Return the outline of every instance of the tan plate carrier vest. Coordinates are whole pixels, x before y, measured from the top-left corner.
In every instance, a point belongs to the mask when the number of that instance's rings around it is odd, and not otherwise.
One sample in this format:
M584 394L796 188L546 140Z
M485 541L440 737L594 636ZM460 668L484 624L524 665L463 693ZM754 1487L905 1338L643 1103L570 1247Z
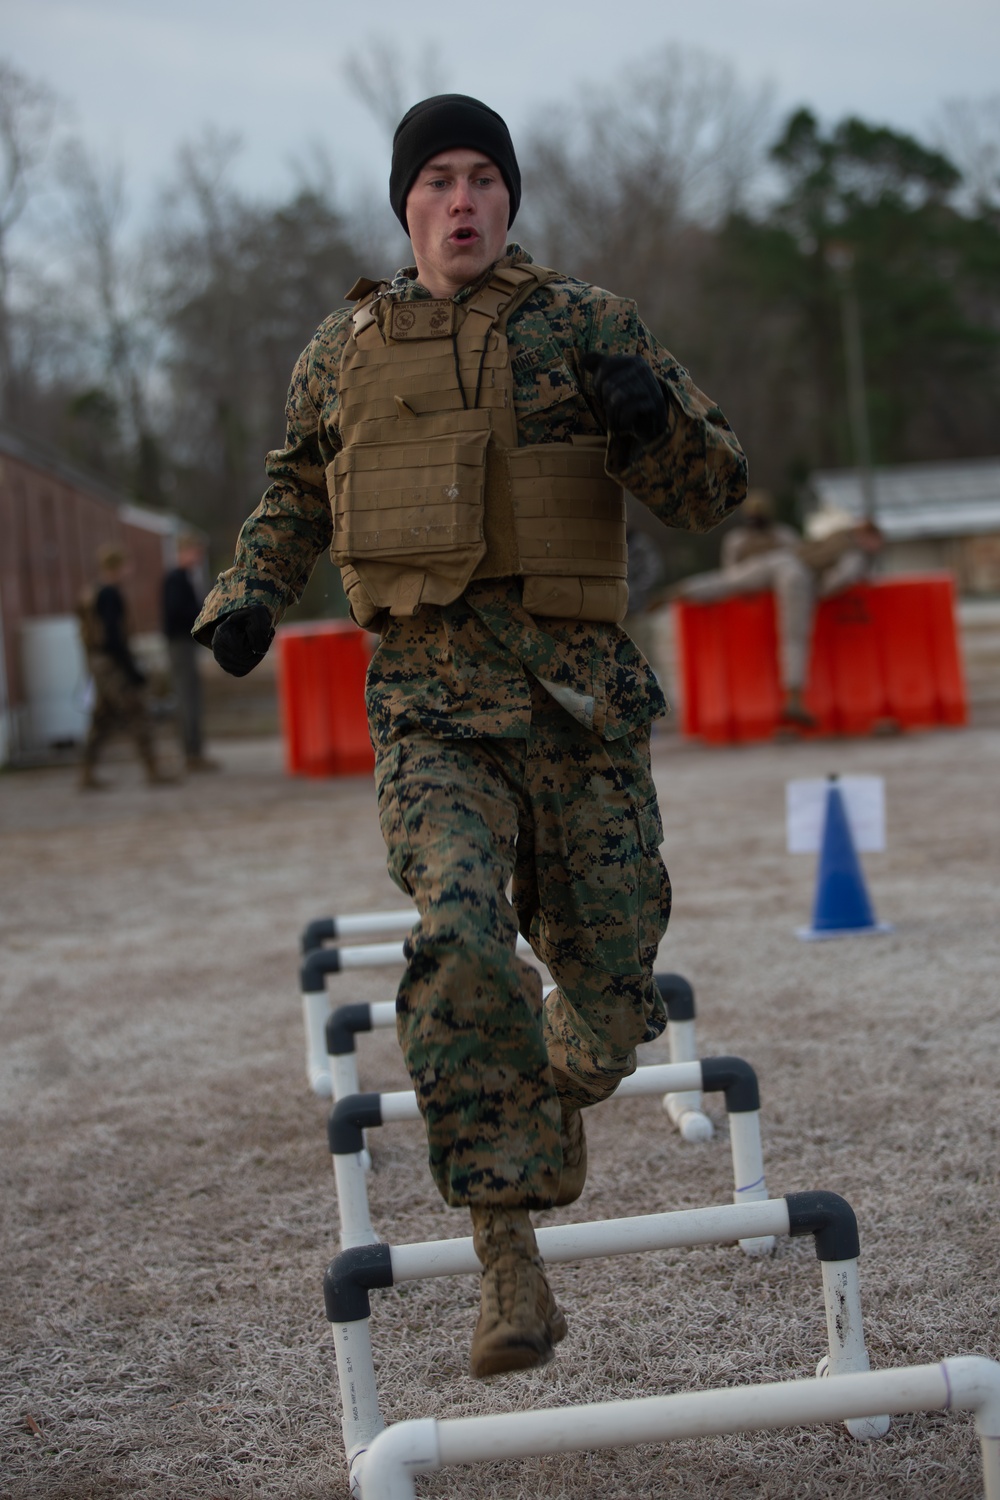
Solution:
M462 306L449 299L396 300L379 295L385 284L358 282L351 295L361 297L341 365L338 385L341 450L326 471L333 514L332 557L339 566L354 618L365 627L384 609L397 616L412 616L421 604L444 605L458 598L473 579L522 576L524 606L531 614L594 621L620 622L628 606L624 492L604 471L604 437L519 447L506 323L512 311L555 273L533 264L498 269L484 289Z

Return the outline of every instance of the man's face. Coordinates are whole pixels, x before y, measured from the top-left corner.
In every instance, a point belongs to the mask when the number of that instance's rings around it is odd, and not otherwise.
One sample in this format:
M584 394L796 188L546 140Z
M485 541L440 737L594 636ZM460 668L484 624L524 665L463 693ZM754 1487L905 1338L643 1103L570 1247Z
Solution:
M406 219L420 282L436 297L451 296L483 272L501 256L505 247L510 205L508 189L496 165L479 152L462 148L448 150L432 157L420 171L406 199Z

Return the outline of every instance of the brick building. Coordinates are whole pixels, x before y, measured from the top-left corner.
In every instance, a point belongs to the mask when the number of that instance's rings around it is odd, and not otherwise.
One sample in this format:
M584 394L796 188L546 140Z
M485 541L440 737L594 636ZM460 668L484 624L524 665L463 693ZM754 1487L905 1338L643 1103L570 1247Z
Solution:
M53 745L75 742L85 719L86 675L76 630L75 608L82 592L95 578L97 549L108 542L120 545L130 557L131 573L124 586L135 631L140 634L160 630L160 593L163 571L174 562L176 538L183 525L176 517L141 509L59 458L39 453L11 434L0 432L0 764L42 755Z

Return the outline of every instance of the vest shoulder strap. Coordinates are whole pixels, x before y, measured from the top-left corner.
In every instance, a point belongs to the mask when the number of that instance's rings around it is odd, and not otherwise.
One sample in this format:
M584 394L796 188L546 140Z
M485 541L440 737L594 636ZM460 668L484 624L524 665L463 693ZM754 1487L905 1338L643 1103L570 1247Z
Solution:
M358 278L345 295L345 301L356 302L366 298L373 292L388 284L382 280L374 280L363 276Z
M355 338L376 322L375 305L380 295L386 291L391 283L384 280L376 281L366 277L360 277L346 294L346 300L357 304L352 315L353 330Z
M489 327L496 327L502 334L511 314L541 285L555 277L557 273L547 268L532 263L498 268L485 286L467 305L467 321L474 315L485 319Z
M511 315L533 294L536 289L556 277L558 273L549 268L532 264L510 268L519 272L530 274L522 277L520 285L516 289L512 298L502 310L498 325L499 331L504 334Z

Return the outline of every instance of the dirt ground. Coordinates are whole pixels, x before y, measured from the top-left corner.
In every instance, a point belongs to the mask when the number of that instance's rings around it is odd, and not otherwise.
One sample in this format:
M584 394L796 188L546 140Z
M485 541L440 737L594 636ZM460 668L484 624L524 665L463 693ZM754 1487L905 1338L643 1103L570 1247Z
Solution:
M333 1348L323 1313L322 1276L339 1234L323 1107L305 1085L297 938L310 918L402 904L387 877L369 780L289 780L275 736L216 739L222 772L147 791L125 753L108 769L114 790L82 797L69 767L0 775L2 1102L3 1161L0 1497L29 1500L341 1500L347 1489ZM708 751L661 731L653 748L676 903L660 966L687 974L697 991L699 1052L744 1056L760 1078L766 1178L771 1195L813 1188L841 1192L859 1216L865 1330L874 1367L919 1364L962 1353L1000 1358L997 1229L1000 1163L997 871L1000 746L994 630L966 642L976 705L973 728L876 740ZM571 1329L553 1364L536 1374L477 1384L464 1373L477 1295L472 1278L446 1278L373 1294L373 1340L385 1419L516 1409L810 1376L826 1342L819 1270L810 1241L793 1240L759 1262L730 1247L661 1252L552 1268ZM421 1495L489 1500L668 1500L803 1500L808 1497L964 1500L981 1493L978 1441L967 1413L900 1416L885 1441L863 1446L836 1425L445 1471L420 1483ZM804 945L793 934L809 918L815 859L784 852L784 789L787 779L835 772L885 776L890 848L863 858L871 895L892 935ZM725 1115L713 1096L714 1141L683 1145L654 1100L612 1101L589 1115L592 1173L582 1201L556 1218L594 1219L730 1201L732 1184ZM391 1125L375 1135L372 1218L390 1242L467 1234L467 1220L436 1200L416 1125ZM362 1084L370 1090L407 1086L393 1035L380 1031L358 1041ZM331 1000L391 998L392 971L364 970L330 979ZM642 1060L667 1060L660 1042Z

